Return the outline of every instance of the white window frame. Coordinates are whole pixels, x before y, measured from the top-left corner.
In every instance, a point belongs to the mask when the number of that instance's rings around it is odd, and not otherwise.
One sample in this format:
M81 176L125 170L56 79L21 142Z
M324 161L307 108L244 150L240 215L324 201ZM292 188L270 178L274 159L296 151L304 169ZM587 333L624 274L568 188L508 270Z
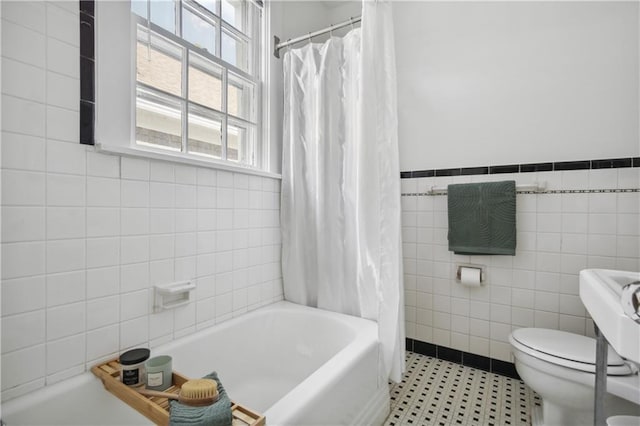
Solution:
M262 12L261 36L258 41L260 56L260 80L255 86L261 100L257 106L256 151L257 162L255 167L231 161L204 157L185 153L136 145L135 125L136 85L136 48L137 16L131 12L131 4L129 0L120 1L97 1L95 18L96 82L95 140L97 149L106 153L147 158L183 163L199 166L247 173L278 178L280 175L269 170L273 163L271 156L272 152L269 134L269 84L265 84L270 79L268 43L270 4L265 2ZM225 65L230 71L234 69Z

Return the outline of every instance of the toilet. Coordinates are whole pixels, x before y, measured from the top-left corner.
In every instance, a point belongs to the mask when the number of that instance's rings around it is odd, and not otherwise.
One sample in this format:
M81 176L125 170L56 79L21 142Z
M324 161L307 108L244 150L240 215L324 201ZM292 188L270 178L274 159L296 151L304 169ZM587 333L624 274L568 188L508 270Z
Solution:
M576 426L593 425L596 340L592 338L562 331L536 328L521 328L512 332L509 337L515 360L516 369L522 380L542 398L542 420L533 415L537 425L554 426ZM629 415L640 415L640 384L637 365L622 358L609 346L607 373L607 398L605 405L607 416L624 414Z

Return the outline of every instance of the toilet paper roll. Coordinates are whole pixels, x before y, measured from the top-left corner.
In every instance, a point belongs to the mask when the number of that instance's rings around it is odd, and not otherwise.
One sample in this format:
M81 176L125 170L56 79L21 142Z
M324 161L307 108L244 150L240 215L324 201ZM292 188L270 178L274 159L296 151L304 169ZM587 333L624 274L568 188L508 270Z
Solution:
M473 287L479 287L481 284L481 269L477 268L461 267L460 276L460 281L462 285Z

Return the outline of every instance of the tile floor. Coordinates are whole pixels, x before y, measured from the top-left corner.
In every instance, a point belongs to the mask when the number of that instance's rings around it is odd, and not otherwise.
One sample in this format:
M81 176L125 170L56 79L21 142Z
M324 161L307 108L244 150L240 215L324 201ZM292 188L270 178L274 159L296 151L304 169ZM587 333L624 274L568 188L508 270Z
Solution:
M391 413L385 422L384 426L433 425L442 426L449 425L480 426L531 425L533 408L540 405L540 399L522 381L407 351L406 362L407 370L401 383L391 385Z

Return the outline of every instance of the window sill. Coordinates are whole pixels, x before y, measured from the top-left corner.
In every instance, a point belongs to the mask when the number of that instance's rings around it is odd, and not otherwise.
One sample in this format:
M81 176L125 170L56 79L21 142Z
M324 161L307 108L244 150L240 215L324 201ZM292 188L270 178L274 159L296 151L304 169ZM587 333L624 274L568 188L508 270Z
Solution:
M179 153L171 153L145 149L114 145L106 145L98 143L95 146L97 151L108 154L150 159L185 164L195 166L246 174L277 179L281 179L281 174L274 173L262 170L217 160L202 160Z

